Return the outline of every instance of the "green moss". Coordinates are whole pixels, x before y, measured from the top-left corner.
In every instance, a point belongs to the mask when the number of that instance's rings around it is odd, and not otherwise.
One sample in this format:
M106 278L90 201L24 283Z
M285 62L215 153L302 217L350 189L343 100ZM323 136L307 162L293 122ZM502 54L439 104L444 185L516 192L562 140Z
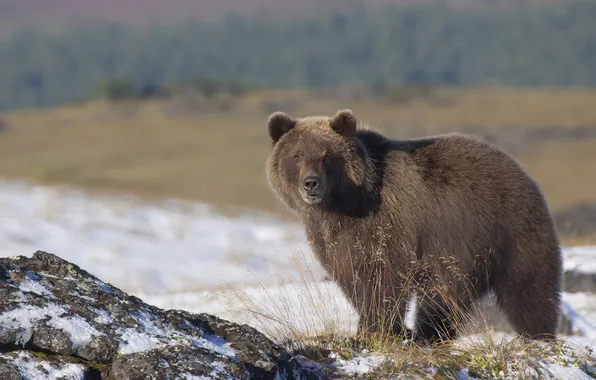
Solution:
M49 354L44 352L31 351L27 351L31 354L36 357L41 358L45 358L49 356Z
M111 368L111 364L107 364L99 363L91 361L81 358L69 355L51 353L42 351L28 351L27 352L36 357L49 361L54 361L59 360L74 364L80 364L85 366L91 368L101 371Z

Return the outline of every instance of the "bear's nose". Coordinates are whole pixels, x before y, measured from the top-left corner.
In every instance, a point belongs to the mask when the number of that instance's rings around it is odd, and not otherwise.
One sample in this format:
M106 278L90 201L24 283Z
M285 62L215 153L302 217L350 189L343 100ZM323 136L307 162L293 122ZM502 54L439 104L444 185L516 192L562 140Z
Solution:
M303 185L305 189L308 193L311 193L317 189L320 185L320 181L318 177L316 176L308 176L304 178Z

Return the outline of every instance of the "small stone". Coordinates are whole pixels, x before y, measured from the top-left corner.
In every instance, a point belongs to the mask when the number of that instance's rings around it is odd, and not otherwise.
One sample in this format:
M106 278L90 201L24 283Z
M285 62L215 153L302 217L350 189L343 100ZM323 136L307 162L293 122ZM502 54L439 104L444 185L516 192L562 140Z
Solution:
M11 359L4 357L0 356L0 379L7 380L25 380L17 366L12 363Z
M583 368L582 368L584 372L594 378L596 378L596 365L584 365Z

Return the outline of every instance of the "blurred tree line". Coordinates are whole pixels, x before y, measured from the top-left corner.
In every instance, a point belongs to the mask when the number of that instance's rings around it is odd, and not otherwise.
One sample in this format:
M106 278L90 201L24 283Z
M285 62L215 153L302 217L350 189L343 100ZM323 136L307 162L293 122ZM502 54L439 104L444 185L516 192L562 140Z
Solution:
M410 84L474 85L488 82L524 86L596 86L596 1L578 1L565 5L508 11L491 8L452 9L441 7L385 8L377 12L368 12L359 7L319 15L310 19L279 22L273 19L243 17L235 14L215 23L183 23L172 26L139 30L117 25L72 26L59 34L46 34L32 30L23 31L0 43L0 108L53 105L106 93L118 96L147 96L167 94L166 87L205 78L212 83L239 83L257 86L290 86L313 87L343 84L363 84L381 87L387 85Z

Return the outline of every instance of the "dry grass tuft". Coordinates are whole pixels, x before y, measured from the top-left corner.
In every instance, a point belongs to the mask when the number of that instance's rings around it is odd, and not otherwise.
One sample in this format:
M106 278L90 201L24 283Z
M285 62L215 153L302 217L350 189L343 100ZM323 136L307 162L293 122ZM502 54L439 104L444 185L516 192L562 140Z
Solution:
M308 263L304 254L298 253L295 262L297 276L289 272L283 275L284 281L280 281L274 286L268 286L258 279L260 285L259 290L264 297L257 297L253 294L241 289L231 289L234 298L252 317L252 322L264 333L279 343L286 345L291 345L300 342L307 341L313 337L322 335L338 337L347 337L353 326L355 314L337 288L332 282L320 282L312 268Z

